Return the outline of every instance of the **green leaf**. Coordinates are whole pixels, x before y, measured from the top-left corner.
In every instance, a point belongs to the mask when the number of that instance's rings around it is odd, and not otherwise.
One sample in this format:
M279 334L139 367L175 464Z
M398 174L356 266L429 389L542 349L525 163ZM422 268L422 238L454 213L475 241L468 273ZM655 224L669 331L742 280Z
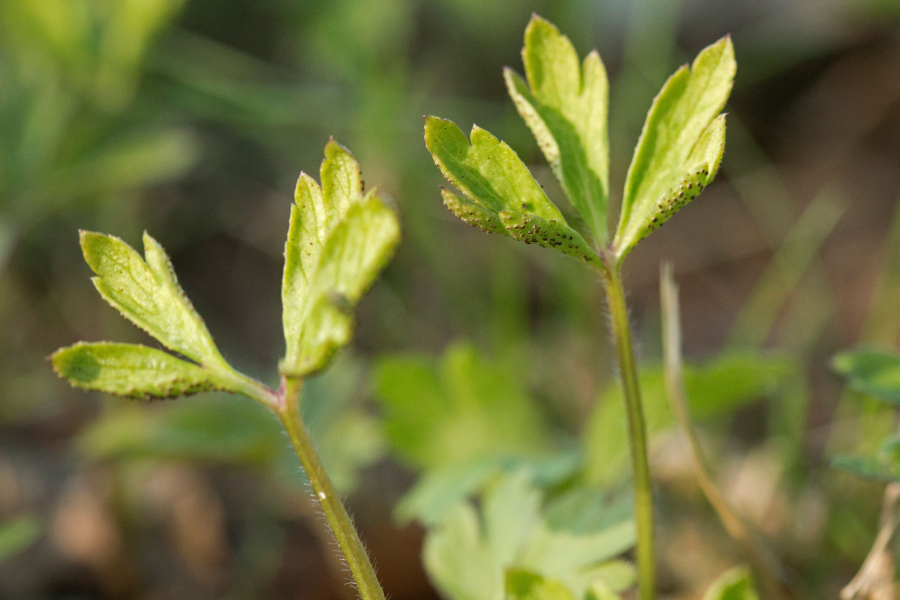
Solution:
M664 222L701 191L715 177L724 149L724 116L716 117L723 107L731 90L736 68L733 49L729 36L702 50L690 68L684 66L668 79L650 109L627 176L619 224L613 244L620 261L643 238Z
M610 519L607 526L586 533L555 527L547 522L541 510L541 494L533 485L526 470L500 476L481 495L480 512L467 501L459 503L438 526L429 529L423 551L426 568L434 583L446 596L455 600L494 600L503 598L505 573L510 569L523 569L542 577L557 580L579 598L597 581L603 581L610 587L618 583L631 584L633 578L621 578L621 561L611 560L617 555L631 548L634 542L634 525L629 513L624 519Z
M25 515L0 524L0 562L26 548L35 542L42 532L43 528L37 517L30 515Z
M464 194L465 199L442 189L442 195L446 206L459 218L490 233L495 233L557 250L593 265L600 264L600 258L579 233L570 227L558 209L548 198L522 161L510 147L479 127L473 126L470 143L463 132L451 121L431 116L426 118L425 133L426 144L445 177Z
M838 454L831 459L831 467L840 470L845 471L866 479L884 482L900 482L900 461L896 455L868 456L861 456L842 454Z
M384 411L384 430L393 449L404 461L421 469L437 469L457 465L467 465L493 457L538 456L549 448L548 436L538 411L521 382L521 374L485 359L469 345L458 345L449 347L439 365L420 357L394 357L381 360L375 370L376 396Z
M691 415L699 419L733 410L750 402L774 395L784 390L796 372L796 366L788 358L764 356L757 354L724 355L702 366L685 364L684 379ZM621 386L613 384L603 394L585 428L584 439L588 478L596 483L613 481L624 475L628 465L626 415ZM648 435L652 437L677 425L667 398L663 370L660 366L641 369L639 377Z
M143 238L146 262L130 246L117 237L93 232L80 231L81 245L86 261L97 276L91 280L103 297L124 316L170 349L202 364L226 370L231 370L219 353L208 330L177 282L170 260L161 246L145 232Z
M297 467L297 457L290 445L284 443L283 428L269 409L252 402L239 402L223 394L208 394L181 402L140 404L120 403L111 407L79 433L76 446L82 455L92 460L145 460L182 461L247 466L267 471L288 485L299 487L306 483L305 475ZM341 361L322 375L306 382L300 407L303 420L332 480L342 493L350 492L355 486L359 469L377 459L383 452L383 443L376 425L362 405L363 397L357 393L361 374L356 364Z
M603 570L603 576L595 580L590 586L585 595L585 600L621 600L621 596L612 590L625 590L634 585L636 578L636 570L632 564L621 560L609 562L599 568Z
M506 572L505 595L505 600L576 600L571 591L562 583L522 569L511 569Z
M714 582L703 596L703 600L758 600L758 596L754 588L750 571L744 567L736 567L726 572L722 575Z
M894 404L900 404L900 356L894 354L871 349L861 349L837 355L833 360L833 368L848 379L848 383L851 388L863 394Z
M232 390L232 382L217 372L177 358L163 351L139 345L100 342L96 343L79 343L56 351L51 357L55 371L74 386L136 399L170 398L213 390Z
M538 457L489 454L479 460L456 463L450 463L443 467L426 470L414 485L400 500L395 509L395 517L403 524L416 519L424 525L431 526L441 522L455 505L478 492L488 482L504 472L523 470L529 473L533 481L544 487L558 484L571 477L581 466L581 455L576 449L565 452L560 452Z
M621 600L621 597L617 594L607 585L601 581L594 583L585 595L585 600Z
M507 88L520 114L531 129L552 169L572 204L587 224L598 246L605 245L607 236L606 212L607 208L609 157L607 123L608 101L608 83L605 69L596 50L591 52L580 67L576 51L567 37L560 34L554 25L535 15L525 31L525 43L522 53L527 82L509 68L504 71Z
M132 460L141 459L178 460L263 466L275 462L284 453L286 463L293 454L283 443L279 424L269 411L256 403L248 402L235 402L233 398L220 395L210 395L183 402L150 405L121 404L94 421L80 433L76 441L77 448L85 456L94 460Z
M389 260L399 239L399 223L395 214L374 190L364 195L358 164L347 150L331 139L326 147L321 170L322 187L304 173L298 181L285 254L286 258L282 293L283 303L283 322L287 351L280 367L283 374L296 377L305 377L324 368L339 348L348 343L352 335L354 307Z

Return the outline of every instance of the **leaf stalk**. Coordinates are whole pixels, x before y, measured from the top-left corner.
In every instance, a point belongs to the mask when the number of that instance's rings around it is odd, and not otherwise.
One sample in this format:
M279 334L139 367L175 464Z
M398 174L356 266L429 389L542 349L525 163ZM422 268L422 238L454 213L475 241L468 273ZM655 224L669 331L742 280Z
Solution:
M637 542L636 549L640 600L654 600L656 592L656 584L652 491L649 468L646 429L626 303L619 265L599 271L603 280L609 312L611 328L617 355L617 360L625 397L635 493L634 508L637 531Z
M385 595L377 579L374 568L351 520L310 439L301 418L298 399L303 383L301 378L283 377L273 409L284 426L315 494L316 501L320 504L341 551L346 560L362 600L385 600Z

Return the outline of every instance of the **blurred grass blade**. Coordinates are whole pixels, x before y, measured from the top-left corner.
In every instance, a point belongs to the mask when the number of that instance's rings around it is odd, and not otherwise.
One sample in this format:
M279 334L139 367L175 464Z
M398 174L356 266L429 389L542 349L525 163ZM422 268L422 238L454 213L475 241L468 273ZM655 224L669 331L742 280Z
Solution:
M608 100L608 83L605 69L597 52L592 50L580 67L577 54L571 42L551 23L534 14L525 32L525 43L522 53L527 82L509 68L503 72L507 88L520 114L529 127L570 201L587 225L598 247L605 246L607 235L606 215L608 196L609 150L607 126Z
M124 316L170 349L202 364L226 370L230 368L219 353L208 330L177 282L170 260L160 245L145 232L143 236L146 262L127 244L118 237L92 232L80 231L81 245L86 261L97 276L93 278L94 285L105 299Z
M760 578L770 600L778 600L785 597L781 584L772 572L761 547L713 481L699 438L691 420L683 377L683 368L681 344L681 328L678 290L671 264L666 263L661 266L660 290L666 389L671 407L689 443L698 485L715 511L729 535L741 545L747 558Z
M212 390L231 390L231 383L215 372L177 358L163 351L139 345L101 342L97 343L79 343L56 351L51 358L56 372L76 387L100 391L135 399L171 398Z
M463 132L451 121L434 117L426 117L425 134L426 145L445 177L466 196L466 200L448 192L443 193L445 205L459 218L490 233L506 235L518 240L552 248L596 266L602 265L596 253L578 232L569 227L560 211L548 198L522 161L509 146L477 126L473 126L470 143Z
M324 368L338 349L347 343L352 335L353 313L356 304L389 260L399 240L399 222L393 210L373 191L364 195L358 164L347 150L332 140L327 145L321 170L322 188L309 176L300 174L286 247L283 289L283 322L286 344L286 355L279 366L282 374L293 377L304 377Z
M703 365L685 364L683 376L691 413L695 419L702 419L734 410L751 402L770 397L779 397L797 377L797 366L792 359L755 353L742 353L721 356ZM587 460L586 475L593 483L610 483L622 477L628 468L627 440L622 392L619 386L613 385L605 390L586 425L583 436ZM648 434L651 438L677 424L666 397L664 370L659 367L643 368L639 375L646 413Z
M743 305L728 336L728 344L734 347L759 346L764 343L785 303L817 256L824 242L846 210L845 202L830 189L825 189L811 202L797 220L786 236L782 245L776 252L768 268L759 279L750 297Z
M157 128L152 131L132 132L115 136L92 148L77 160L52 170L47 178L41 181L36 191L49 204L58 206L68 201L86 197L102 196L125 190L133 189L182 176L197 162L200 154L200 144L198 139L186 130L174 128Z
M884 495L878 535L858 574L840 592L840 600L852 600L858 598L882 599L895 597L895 579L896 561L895 553L890 546L900 523L900 483L893 483L886 486Z
M718 168L724 144L724 122L714 119L723 107L732 87L736 66L731 39L726 37L700 52L690 69L685 65L668 79L650 109L627 176L622 208L614 245L620 261L635 244L674 212L713 179Z

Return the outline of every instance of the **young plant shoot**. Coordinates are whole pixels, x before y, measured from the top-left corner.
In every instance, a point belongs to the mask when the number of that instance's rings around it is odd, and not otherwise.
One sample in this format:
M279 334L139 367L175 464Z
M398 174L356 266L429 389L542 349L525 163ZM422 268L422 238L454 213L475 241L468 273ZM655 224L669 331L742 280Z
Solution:
M364 600L384 600L383 593L355 529L310 440L300 416L298 400L304 380L327 367L336 352L352 338L354 307L392 256L399 239L399 219L375 189L364 193L358 164L347 150L333 140L327 144L321 170L321 187L309 176L302 172L297 185L286 246L282 298L286 354L279 366L281 385L276 391L235 370L220 354L206 326L177 282L171 263L160 244L144 233L144 258L122 240L110 235L81 231L81 245L87 263L97 276L92 279L101 296L129 320L160 342L171 353L141 345L102 342L80 343L59 350L50 357L57 373L75 386L136 399L172 398L216 389L250 397L273 410L284 426Z
M425 143L444 176L462 193L462 197L442 188L443 204L460 219L486 231L561 251L595 269L603 281L626 402L634 479L640 598L649 600L655 596L655 562L653 544L653 515L645 426L621 274L623 260L634 247L701 192L715 177L724 151L725 115L720 113L731 90L736 67L731 41L727 36L701 51L691 66L684 65L669 78L651 105L627 175L618 224L613 236L607 232L607 209L609 194L609 156L607 126L608 84L605 69L596 50L580 62L572 43L549 22L535 15L526 29L523 56L525 79L510 69L504 71L507 88L519 112L531 130L573 208L584 222L584 235L569 224L511 147L475 125L468 139L455 123L432 116L426 117Z

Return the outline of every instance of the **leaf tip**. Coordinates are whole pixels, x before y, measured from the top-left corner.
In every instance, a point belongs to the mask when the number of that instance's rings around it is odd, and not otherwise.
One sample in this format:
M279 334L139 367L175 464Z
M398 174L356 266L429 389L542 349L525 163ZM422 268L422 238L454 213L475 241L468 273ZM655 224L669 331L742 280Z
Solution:
M326 160L338 154L343 154L352 157L352 153L344 146L335 140L334 136L329 136L329 140L326 145L324 155L325 153Z

